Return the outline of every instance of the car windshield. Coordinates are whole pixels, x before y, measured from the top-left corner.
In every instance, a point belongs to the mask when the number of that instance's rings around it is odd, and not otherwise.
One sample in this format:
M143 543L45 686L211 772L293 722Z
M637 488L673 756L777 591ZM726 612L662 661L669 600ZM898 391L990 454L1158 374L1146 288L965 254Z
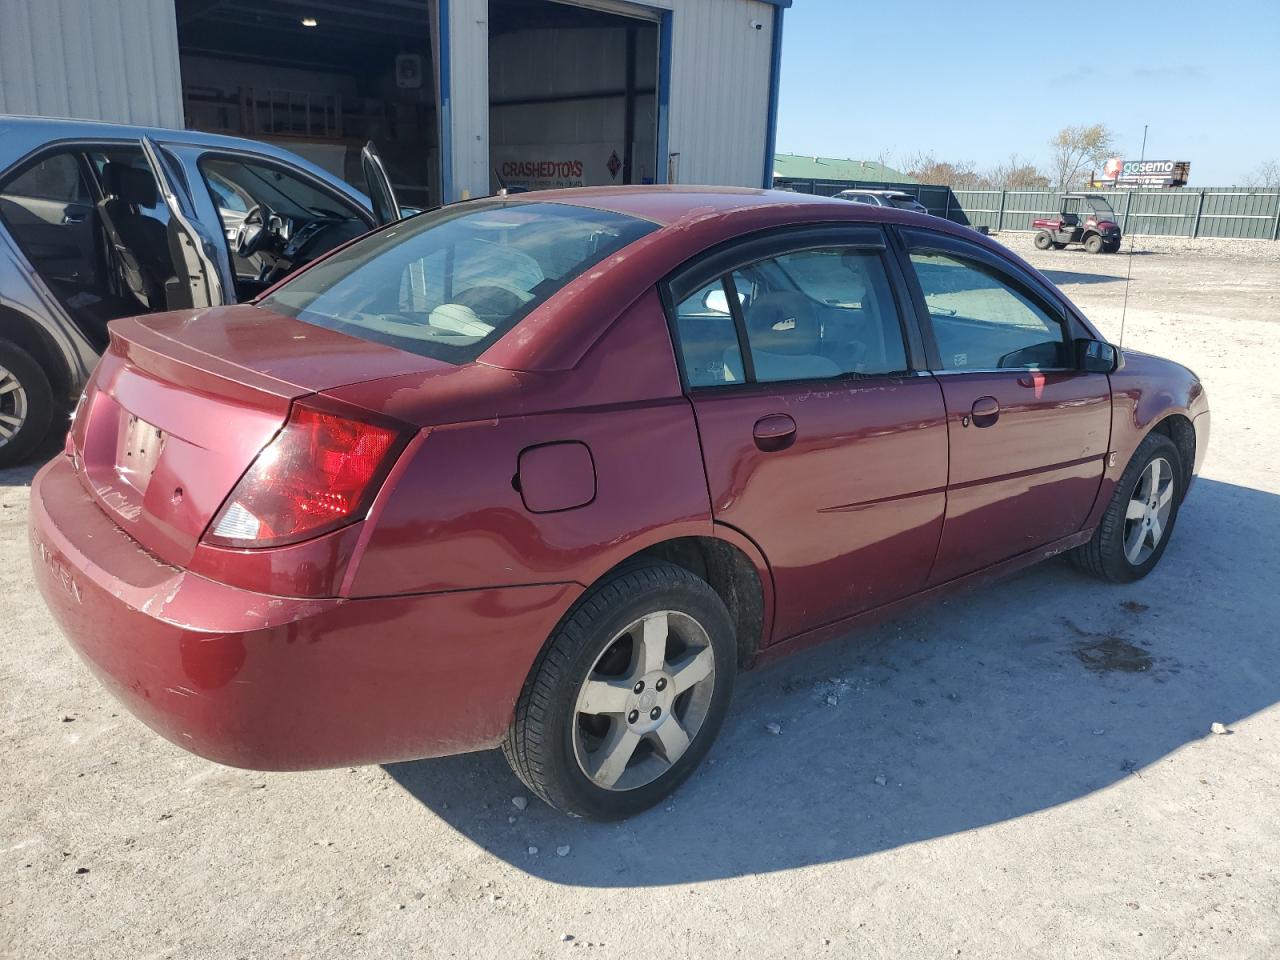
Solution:
M344 249L296 277L259 302L260 307L307 322L447 362L468 363L561 288L600 261L657 228L655 223L619 214L557 203L493 203L446 208L400 222Z

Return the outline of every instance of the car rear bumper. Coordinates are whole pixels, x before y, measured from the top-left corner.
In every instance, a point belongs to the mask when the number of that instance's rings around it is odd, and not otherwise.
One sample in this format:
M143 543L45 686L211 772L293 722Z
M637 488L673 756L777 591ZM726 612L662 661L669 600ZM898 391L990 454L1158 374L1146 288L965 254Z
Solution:
M37 585L67 638L105 686L148 726L180 747L223 764L265 770L308 769L445 755L496 746L504 736L525 677L544 640L582 588L572 583L369 599L301 599L263 595L203 578L157 560L116 526L88 496L65 457L57 457L33 481L29 526L31 552Z

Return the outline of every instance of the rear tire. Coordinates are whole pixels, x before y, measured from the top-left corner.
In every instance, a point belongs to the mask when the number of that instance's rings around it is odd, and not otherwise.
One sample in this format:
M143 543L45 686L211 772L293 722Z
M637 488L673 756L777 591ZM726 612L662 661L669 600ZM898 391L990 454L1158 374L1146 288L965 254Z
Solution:
M11 342L0 339L0 468L15 466L23 462L39 447L49 433L55 410L52 390L46 373L29 353Z
M1104 244L1101 235L1095 234L1088 237L1084 242L1084 247L1085 251L1091 254L1097 254L1102 252Z
M625 818L658 803L692 773L715 739L727 711L736 672L736 640L726 606L708 584L685 569L661 562L625 568L585 593L553 633L532 668L521 693L502 752L515 773L534 794L552 806L571 815L603 820Z
M1112 583L1129 583L1145 577L1159 562L1173 532L1183 494L1183 468L1177 446L1165 434L1151 433L1142 441L1119 480L1104 514L1090 541L1071 552L1070 557L1079 569Z
M1055 246L1051 236L1047 231L1041 230L1034 236L1034 244L1036 248L1043 251Z

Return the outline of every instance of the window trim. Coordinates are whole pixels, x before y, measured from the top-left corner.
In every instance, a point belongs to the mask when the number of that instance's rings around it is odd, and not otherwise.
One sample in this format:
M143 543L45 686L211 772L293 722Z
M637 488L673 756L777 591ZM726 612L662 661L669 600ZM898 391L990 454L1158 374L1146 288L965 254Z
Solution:
M771 229L730 239L693 257L664 277L658 285L682 387L686 394L718 393L759 387L775 390L791 384L860 384L883 379L904 379L931 375L914 305L884 223L832 223ZM890 288L908 368L900 373L761 381L756 380L745 328L745 321L732 279L733 272L760 261L794 253L831 248L853 249L877 253ZM692 386L689 382L676 320L676 309L681 302L718 279L724 286L743 358L744 381Z
M906 278L918 324L923 333L929 372L935 376L952 376L966 374L1012 374L1024 377L1028 371L1048 373L1081 373L1078 365L1048 367L948 368L942 362L924 292L910 258L912 252L931 252L977 263L994 273L998 279L1038 306L1061 325L1065 357L1073 358L1072 345L1080 336L1093 337L1089 331L1080 332L1078 320L1061 298L1016 264L985 247L951 235L919 227L895 227L890 230L898 260Z

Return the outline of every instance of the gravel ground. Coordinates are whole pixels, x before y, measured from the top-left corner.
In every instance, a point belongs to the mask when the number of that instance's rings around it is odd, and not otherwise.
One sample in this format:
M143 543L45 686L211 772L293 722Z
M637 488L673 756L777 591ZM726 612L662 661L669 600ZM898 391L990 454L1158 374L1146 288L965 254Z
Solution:
M293 775L265 775L217 767L161 741L116 706L66 647L30 585L24 528L30 470L0 472L0 771L0 956L17 958L698 957L850 957L1275 958L1280 952L1280 651L1275 628L1280 615L1280 398L1270 362L1280 333L1280 243L1183 248L1138 241L1127 311L1126 344L1183 359L1205 378L1214 411L1212 451L1159 570L1133 587L1102 587L1057 562L745 676L719 745L671 804L617 826L571 821L529 801L496 754ZM1056 280L1114 338L1124 302L1126 257L1032 251L1029 234L1002 237Z

